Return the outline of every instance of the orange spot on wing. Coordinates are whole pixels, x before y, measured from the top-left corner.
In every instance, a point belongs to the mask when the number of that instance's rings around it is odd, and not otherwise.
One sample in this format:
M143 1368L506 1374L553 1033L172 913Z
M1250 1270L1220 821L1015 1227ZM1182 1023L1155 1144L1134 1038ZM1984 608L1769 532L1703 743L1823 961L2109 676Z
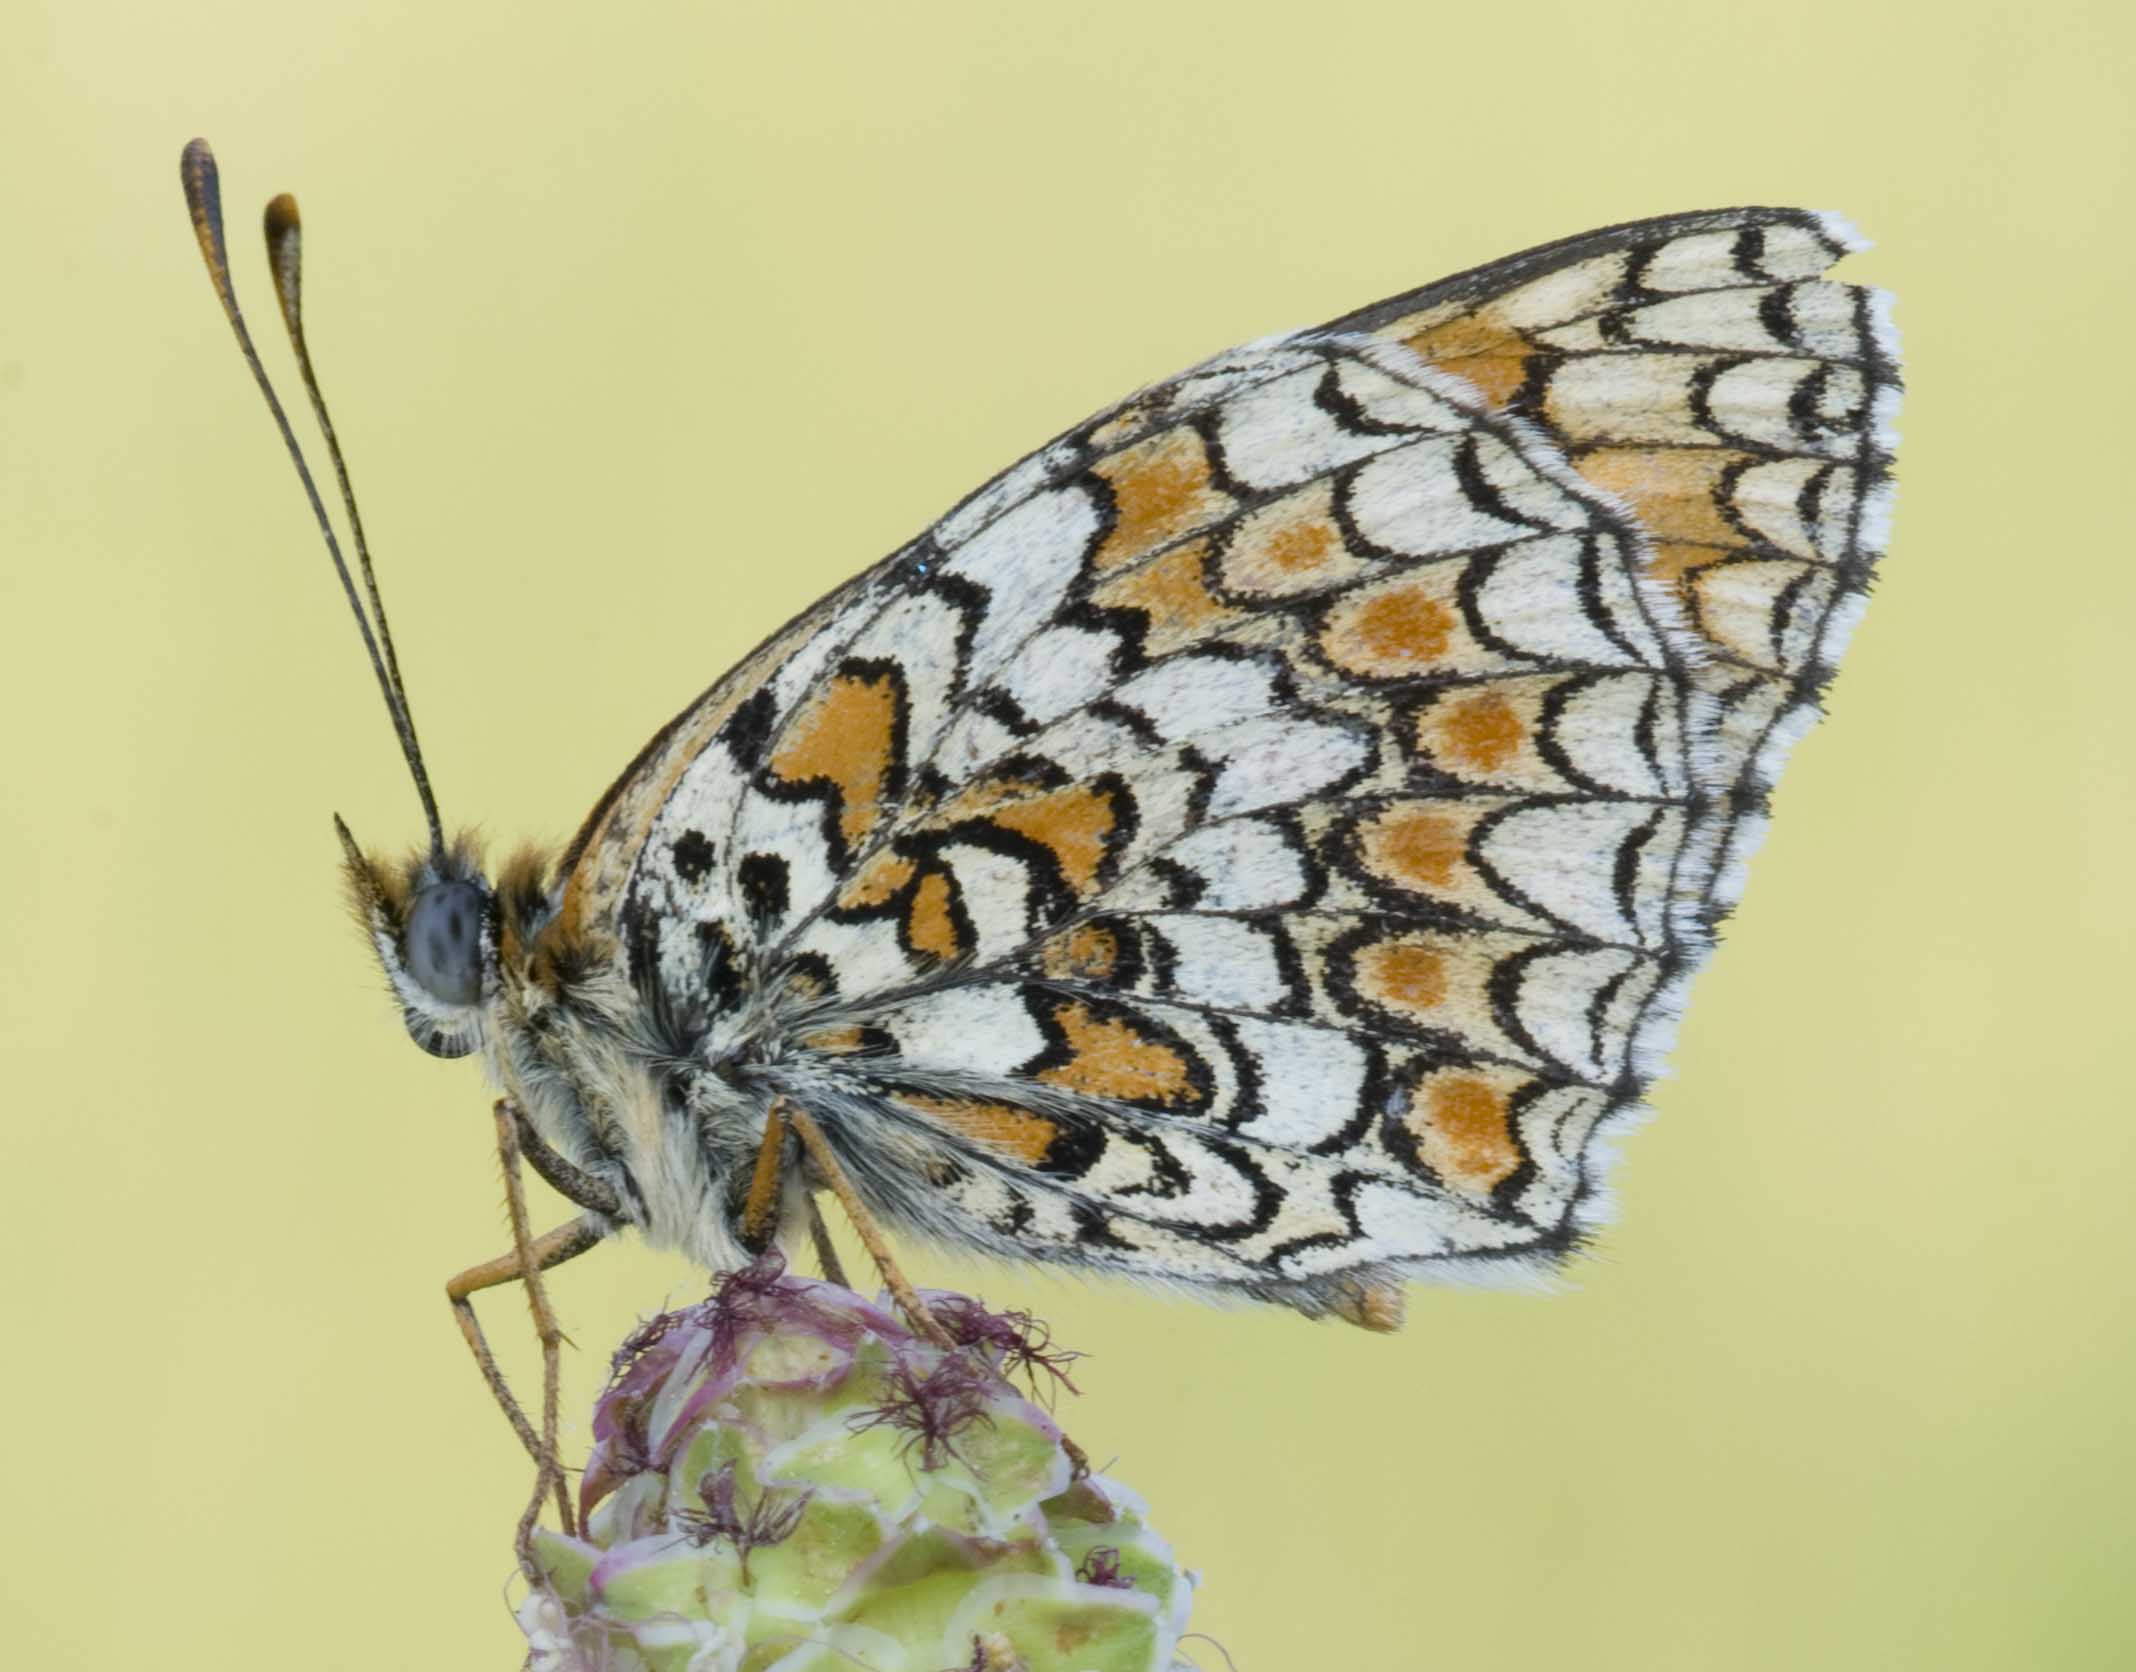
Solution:
M1072 1054L1069 1062L1039 1071L1039 1080L1093 1096L1167 1104L1198 1101L1187 1060L1170 1044L1145 1036L1125 1019L1096 1017L1084 1004L1072 1002L1059 1005L1053 1014Z
M1474 384L1494 407L1503 407L1523 385L1532 351L1516 331L1493 318L1488 310L1456 318L1417 332L1404 339L1408 346L1429 362Z
M1092 593L1093 601L1105 607L1134 609L1147 617L1146 647L1152 654L1165 654L1242 617L1213 598L1202 577L1202 565L1208 551L1208 543L1197 539L1103 584Z
M983 816L995 824L1040 843L1051 851L1065 880L1079 893L1089 890L1106 855L1118 824L1111 793L1080 784L1003 801L985 810Z
M773 773L790 783L828 781L840 796L840 832L849 845L860 841L875 824L882 792L897 764L898 693L890 675L868 678L840 675L829 682L798 718L770 764Z
M1100 570L1116 567L1227 515L1234 508L1231 498L1213 486L1209 462L1201 438L1189 428L1173 427L1092 466L1094 473L1109 484L1114 498L1115 524L1093 561Z
M1355 981L1362 995L1389 1009L1411 1012L1431 1011L1444 1002L1449 988L1445 954L1415 941L1387 940L1365 946L1355 956Z
M1582 478L1627 502L1651 540L1741 546L1745 536L1729 523L1723 511L1723 474L1749 456L1716 448L1600 448L1576 456L1573 463Z
M1331 658L1339 665L1356 672L1392 676L1421 671L1441 661L1451 646L1457 622L1451 606L1418 583L1378 587L1346 599L1332 614L1322 642Z
M1365 572L1367 564L1349 553L1334 517L1333 496L1328 482L1313 482L1243 518L1227 540L1221 562L1222 584L1240 593L1290 595Z
M1418 888L1443 889L1450 885L1466 857L1466 834L1463 821L1444 812L1416 807L1392 808L1373 819L1362 831L1364 854L1373 871L1395 882Z
M915 868L911 861L888 850L874 855L850 881L840 896L840 907L850 910L884 905L911 881Z
M1438 705L1425 716L1442 753L1457 764L1487 774L1502 769L1519 750L1527 731L1513 704L1501 692L1485 691L1473 696Z
M1054 1122L1009 1105L905 1093L897 1101L924 1114L963 1137L1003 1153L1031 1167L1042 1163L1059 1129Z
M1302 519L1282 526L1270 537L1263 548L1266 558L1273 567L1288 574L1306 573L1322 567L1332 552L1340 547L1338 532L1330 521Z
M956 957L962 951L952 910L952 892L949 880L941 871L930 871L921 881L913 896L907 919L907 937L915 950L944 960Z
M1420 1148L1424 1160L1446 1183L1484 1195L1518 1169L1523 1159L1511 1132L1510 1099L1507 1090L1480 1073L1452 1072L1435 1075L1422 1086L1412 1104L1413 1118L1421 1121Z

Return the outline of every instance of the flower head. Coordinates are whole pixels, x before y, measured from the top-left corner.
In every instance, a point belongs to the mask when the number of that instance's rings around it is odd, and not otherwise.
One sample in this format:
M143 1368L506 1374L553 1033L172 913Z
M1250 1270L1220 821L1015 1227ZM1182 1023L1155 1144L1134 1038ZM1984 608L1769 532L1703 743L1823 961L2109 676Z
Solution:
M1028 1314L992 1312L967 1296L927 1296L955 1346L925 1342L888 1309L834 1285L790 1275L773 1255L725 1278L707 1301L650 1319L623 1343L594 1415L594 1443L580 1486L584 1537L538 1532L533 1548L546 1580L520 1611L537 1672L827 1672L863 1664L887 1672L1164 1672L1185 1627L1191 1585L1126 1488L1076 1471L1057 1425L1009 1376L1068 1384L1060 1367L1071 1359Z

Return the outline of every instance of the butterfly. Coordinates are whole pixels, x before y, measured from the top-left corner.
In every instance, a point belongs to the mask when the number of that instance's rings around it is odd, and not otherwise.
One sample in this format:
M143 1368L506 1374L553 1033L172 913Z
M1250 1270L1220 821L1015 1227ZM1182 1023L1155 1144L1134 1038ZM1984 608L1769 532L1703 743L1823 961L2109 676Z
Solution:
M374 660L430 821L426 847L388 863L344 837L350 892L415 1042L440 1057L481 1054L509 1109L501 1132L586 1212L488 1271L511 1277L628 1228L717 1270L817 1231L813 1191L836 1189L868 1232L1393 1328L1406 1279L1518 1279L1561 1263L1602 1215L1609 1139L1638 1113L1718 924L1738 898L1784 756L1817 716L1887 537L1899 378L1887 297L1825 276L1861 240L1835 215L1741 207L1612 226L1524 252L1306 329L1248 344L1130 396L1022 458L909 543L784 626L653 735L554 859L523 854L492 875L441 827L368 567ZM203 247L239 336L207 155L195 142L185 172ZM283 312L316 401L297 308L295 207L267 221Z

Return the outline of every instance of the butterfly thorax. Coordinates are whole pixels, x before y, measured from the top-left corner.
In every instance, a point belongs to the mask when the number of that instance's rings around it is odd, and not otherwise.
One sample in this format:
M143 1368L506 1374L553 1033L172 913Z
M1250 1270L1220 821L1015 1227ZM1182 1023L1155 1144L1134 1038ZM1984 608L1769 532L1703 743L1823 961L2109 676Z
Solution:
M398 864L378 861L348 843L346 870L351 906L378 956L412 1039L430 1054L450 1059L480 1053L494 1084L524 1111L539 1136L563 1158L611 1188L623 1211L657 1245L681 1248L712 1265L733 1264L739 1249L726 1231L727 1154L745 1177L753 1137L763 1121L742 1093L676 1053L679 1041L648 1022L614 935L562 913L548 855L528 848L512 856L490 881L470 837L438 852L419 851ZM698 1141L678 1145L674 1139L685 1105Z
M487 1045L490 1071L501 1088L525 1111L539 1135L570 1162L613 1187L628 1219L656 1246L678 1248L714 1268L734 1264L741 1251L728 1232L728 1179L747 1176L751 1114L740 1092L654 1048L633 1026L628 986L605 967L559 987L541 979L532 963L508 970L490 1017Z

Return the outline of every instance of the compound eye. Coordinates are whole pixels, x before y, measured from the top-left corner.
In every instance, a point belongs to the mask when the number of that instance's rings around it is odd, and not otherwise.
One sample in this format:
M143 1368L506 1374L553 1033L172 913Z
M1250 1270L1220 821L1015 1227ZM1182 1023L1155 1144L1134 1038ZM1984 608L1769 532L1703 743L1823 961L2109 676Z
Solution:
M482 933L487 909L486 891L471 882L455 881L430 884L418 891L408 917L405 932L405 960L409 972L427 992L442 1003L457 1006L475 1005L481 999L483 971Z

